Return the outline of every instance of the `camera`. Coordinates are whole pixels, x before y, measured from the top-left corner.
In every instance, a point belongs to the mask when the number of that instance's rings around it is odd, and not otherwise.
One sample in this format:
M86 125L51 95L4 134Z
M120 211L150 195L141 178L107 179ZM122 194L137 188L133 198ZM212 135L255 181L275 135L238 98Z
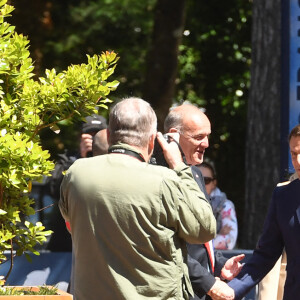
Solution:
M164 166L169 168L169 166L166 160L165 159L162 148L157 139L155 139L155 141L153 153L150 159L150 164ZM170 136L168 134L164 134L163 136L165 140L169 143L172 141L174 141L178 146L182 156L184 162L186 163L186 160L183 152L178 142Z
M155 141L153 153L150 159L150 164L163 166L168 167L169 167L168 163L166 161L164 156L163 151L160 144L156 138ZM163 135L163 136L165 140L169 143L172 141L172 138L166 134Z

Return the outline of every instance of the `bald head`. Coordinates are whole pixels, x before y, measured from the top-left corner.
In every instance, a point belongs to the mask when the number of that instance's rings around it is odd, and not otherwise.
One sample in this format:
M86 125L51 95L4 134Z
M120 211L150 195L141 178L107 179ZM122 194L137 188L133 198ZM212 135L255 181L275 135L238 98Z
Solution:
M205 149L209 146L208 137L211 132L211 125L209 120L205 114L197 107L193 105L189 104L185 104L174 108L169 113L165 120L164 127L165 132L180 132L180 137L179 142L182 149L185 155L188 164L195 165L202 163L203 161Z
M191 120L197 121L195 120L197 120L204 124L206 123L210 123L207 117L199 108L194 105L190 104L183 104L172 109L167 116L164 123L164 130L165 132L169 132L171 128L176 128L181 131L182 129L184 132L184 128L188 126Z

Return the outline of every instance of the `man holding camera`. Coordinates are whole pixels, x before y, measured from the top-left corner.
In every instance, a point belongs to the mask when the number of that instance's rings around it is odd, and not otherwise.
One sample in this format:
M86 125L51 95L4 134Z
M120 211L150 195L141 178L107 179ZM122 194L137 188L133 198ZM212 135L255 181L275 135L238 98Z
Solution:
M85 118L87 119L82 124L79 143L79 151L67 151L64 153L58 155L58 160L56 161L55 168L52 173L47 179L47 185L49 189L49 193L55 202L55 204L52 209L51 218L49 221L49 229L54 230L46 249L53 252L72 252L72 241L69 233L65 227L65 223L61 215L57 205L60 195L60 186L64 176L64 173L77 159L92 156L92 150L93 138L96 134L104 131L107 127L106 119L102 115L93 114Z
M108 132L109 154L77 160L66 173L61 188L60 209L66 221L70 222L73 247L74 263L72 267L72 287L75 300L122 299L187 299L192 292L186 264L186 243L203 243L215 237L216 224L211 208L193 177L190 168L182 162L181 154L176 143L172 142L168 144L161 135L156 133L157 120L154 112L148 103L138 98L128 98L116 104L110 112ZM152 155L156 136L161 145L170 169L152 165L147 163ZM176 140L176 133L172 137Z
M194 291L196 295L193 299L201 300L208 299L219 299L220 296L223 299L233 299L234 293L232 289L224 282L218 278L229 280L238 274L241 268L239 261L243 259L245 255L240 255L233 257L228 260L223 256L221 252L214 252L211 242L202 245L188 244L189 261L188 261L190 277ZM185 104L174 108L169 113L165 120L164 129L166 133L179 133L179 144L185 157L186 163L189 165L194 166L202 163L205 151L209 144L208 138L211 132L211 127L209 119L200 109L193 105ZM196 168L192 168L194 177L200 188L205 194L205 188L201 172Z

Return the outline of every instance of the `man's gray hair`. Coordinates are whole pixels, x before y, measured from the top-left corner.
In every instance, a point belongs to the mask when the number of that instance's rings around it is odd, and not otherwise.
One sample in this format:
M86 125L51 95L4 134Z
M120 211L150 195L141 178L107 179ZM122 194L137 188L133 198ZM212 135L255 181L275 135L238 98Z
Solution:
M164 133L168 132L172 128L176 128L179 132L183 132L184 130L184 119L188 117L186 116L190 114L188 113L199 113L200 109L196 106L192 104L183 104L181 105L176 107L170 110L164 122Z
M109 130L110 134L109 139L109 144L112 145L119 143L124 143L135 146L140 147L146 147L148 144L151 136L156 133L157 125L157 118L155 113L150 104L139 98L131 97L123 100L117 103L112 109L109 116Z
M172 128L176 128L180 131L182 131L183 115L179 112L173 109L168 113L168 114L164 122L164 131L165 133L169 131Z

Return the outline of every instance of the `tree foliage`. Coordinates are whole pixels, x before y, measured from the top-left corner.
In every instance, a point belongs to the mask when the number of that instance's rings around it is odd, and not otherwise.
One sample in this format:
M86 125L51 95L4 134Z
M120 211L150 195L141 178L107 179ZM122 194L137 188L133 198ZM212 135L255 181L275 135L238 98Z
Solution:
M158 118L158 129L163 130L164 119L168 113L174 99L175 87L175 83L177 76L177 72L179 48L182 38L185 21L185 12L186 0L161 0L156 3L153 31L152 34L152 40L149 49L146 62L145 82L144 83L143 96L145 100L150 102L155 110Z
M59 130L59 122L68 119L79 119L96 112L96 107L107 108L107 104L111 102L108 98L109 93L117 88L118 81L107 81L114 72L118 58L115 52L104 52L100 55L87 56L89 62L70 66L64 71L57 73L55 69L47 70L45 76L34 81L34 67L29 51L29 40L21 34L15 33L15 27L9 24L6 20L13 10L13 6L7 5L5 0L0 0L0 136L0 262L6 260L5 250L16 251L16 255L21 255L28 252L38 253L33 247L38 243L42 243L50 233L41 223L33 224L25 218L35 212L32 207L33 199L29 196L32 182L41 180L44 176L49 175L54 166L48 151L42 149L39 133L43 128L49 127L53 130Z
M24 0L10 0L16 8L13 17L13 21L19 31L31 37L31 57L38 63L37 74L45 69L53 67L57 70L62 70L72 63L80 63L85 60L86 53L92 56L95 53L100 53L103 49L114 50L121 58L118 62L118 67L114 75L121 83L118 88L118 93L111 96L113 100L132 95L137 96L142 96L145 68L145 60L151 39L151 34L153 23L154 8L156 0L139 1L135 0L123 0L119 1L105 0L78 0L70 1L64 0L58 1L50 0L46 2L42 0L31 2ZM70 124L66 122L61 127L59 136L47 129L41 132L44 148L49 149L52 156L55 160L57 153L63 153L66 149L76 151L79 147L79 139L80 123ZM107 117L107 113L102 111L103 116Z
M184 22L181 30L183 34L179 39L177 72L171 87L165 84L166 79L162 77L160 86L155 84L163 96L166 86L171 92L160 103L157 99L149 99L155 106L161 124L166 114L165 106L189 101L204 108L212 123L210 146L205 155L215 162L220 186L236 204L240 226L242 222L244 201L245 153L247 114L247 104L250 76L251 50L251 17L252 1L233 0L223 1L185 0ZM172 53L164 53L163 49L167 48L175 54L177 45L166 47L166 40L155 43L154 35L157 10L167 0L122 0L118 1L108 0L41 1L11 0L17 8L14 21L24 34L30 34L36 28L40 28L32 37L34 41L32 55L40 65L39 71L54 65L57 70L62 70L72 62L79 63L84 59L85 53L92 55L102 49L114 49L121 57L115 74L121 83L115 96L119 98L132 95L145 97L144 86L152 86L157 77L148 74L147 61L153 67L157 62L165 66ZM73 129L66 126L66 134L57 136L48 131L42 134L44 147L51 150L52 155L70 147L76 147L77 139ZM163 11L160 28L169 20L174 8L170 6Z
M209 148L206 150L205 157L211 159L215 164L219 186L235 204L240 229L243 225L245 180L245 147L246 141L247 107L250 79L251 49L251 14L252 4L247 1L232 0L223 2L215 1L189 0L188 4L184 36L180 47L178 80L176 98L177 102L188 100L204 108L212 124L212 131Z

